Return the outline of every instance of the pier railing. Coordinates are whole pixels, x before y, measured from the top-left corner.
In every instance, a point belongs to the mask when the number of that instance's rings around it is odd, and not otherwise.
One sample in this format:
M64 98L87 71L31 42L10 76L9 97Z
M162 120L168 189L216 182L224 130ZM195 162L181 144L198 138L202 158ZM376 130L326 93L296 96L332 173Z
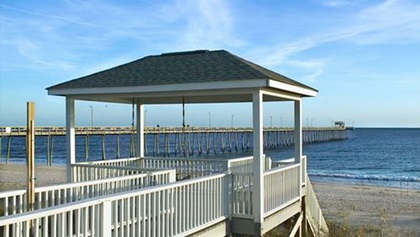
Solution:
M0 218L0 226L3 236L29 236L31 224L35 236L161 236L185 236L227 219L229 215L228 174L218 174L209 176L188 180L106 196L74 202L44 209Z
M175 170L166 170L162 171L157 171L120 177L109 178L105 179L81 182L70 183L58 185L39 187L35 189L35 197L34 210L55 206L80 200L122 192L152 186L175 182ZM0 211L0 217L25 212L27 211L27 205L26 190L16 190L14 191L0 192Z

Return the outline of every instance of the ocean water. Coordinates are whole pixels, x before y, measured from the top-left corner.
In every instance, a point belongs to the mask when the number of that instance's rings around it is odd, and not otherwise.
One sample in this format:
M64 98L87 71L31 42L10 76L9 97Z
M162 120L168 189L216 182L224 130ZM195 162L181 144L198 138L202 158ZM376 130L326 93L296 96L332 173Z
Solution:
M305 144L303 150L308 159L308 173L312 181L338 183L369 185L415 189L420 189L420 129L392 128L359 128L351 132L351 138L347 140L319 143ZM10 163L25 163L24 138L13 137L10 141ZM65 137L54 137L53 144L53 165L65 165ZM89 161L102 159L101 142L101 136L91 136L89 140ZM45 165L47 154L46 147L47 137L36 137L36 163ZM293 157L293 147L282 147L284 148L268 149L264 152L274 160L279 160ZM116 158L116 135L106 135L105 139L107 160ZM76 161L85 161L85 139L81 136L76 136ZM120 157L129 157L130 135L120 135ZM0 163L4 164L6 160L8 139L4 136L1 140ZM153 136L149 135L146 138L149 156L153 146ZM245 154L231 154L227 152L222 157L240 156ZM211 157L211 155L204 155L201 157Z
M347 140L331 142L304 145L304 153L308 158L308 173L312 181L369 185L395 187L413 189L420 189L420 129L392 128L360 128L353 131L353 137ZM289 149L275 150L265 152L274 159L280 159L293 156L293 150Z

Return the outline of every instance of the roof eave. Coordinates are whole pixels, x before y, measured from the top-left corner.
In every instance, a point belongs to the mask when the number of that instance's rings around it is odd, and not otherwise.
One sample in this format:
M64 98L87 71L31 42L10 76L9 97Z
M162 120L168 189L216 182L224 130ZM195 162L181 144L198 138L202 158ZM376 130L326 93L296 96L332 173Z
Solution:
M213 82L191 83L177 84L155 85L144 86L124 87L112 87L90 88L47 88L49 95L66 96L84 95L88 94L92 95L99 94L118 94L141 93L148 93L159 92L163 93L168 92L184 91L199 90L220 90L244 88L258 88L267 87L284 91L286 91L305 96L313 97L317 95L317 91L288 84L268 79L253 79L249 80L241 80L223 81Z
M49 96L50 95L67 96L89 94L117 94L140 93L167 92L180 91L203 90L231 89L244 88L248 88L263 87L267 86L267 81L264 79L253 79L251 80L245 80L223 81L213 82L191 83L176 84L156 85L141 86L125 87L112 87L90 88L47 88Z
M268 80L267 86L273 88L280 90L286 91L301 95L301 96L306 97L313 97L317 96L317 90L304 87L300 87L273 80Z

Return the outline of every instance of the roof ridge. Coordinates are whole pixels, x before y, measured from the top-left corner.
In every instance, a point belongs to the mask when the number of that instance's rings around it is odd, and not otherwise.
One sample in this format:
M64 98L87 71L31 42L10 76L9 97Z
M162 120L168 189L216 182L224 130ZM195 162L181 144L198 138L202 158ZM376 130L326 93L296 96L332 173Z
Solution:
M210 50L193 50L191 51L185 51L175 52L163 53L159 55L155 55L158 56L175 56L182 55L199 54L211 52Z

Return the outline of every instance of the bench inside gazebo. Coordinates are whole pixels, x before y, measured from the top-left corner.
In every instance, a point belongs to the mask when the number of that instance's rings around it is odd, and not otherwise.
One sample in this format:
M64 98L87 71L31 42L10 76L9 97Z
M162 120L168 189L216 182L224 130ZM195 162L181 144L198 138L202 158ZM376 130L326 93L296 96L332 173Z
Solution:
M221 236L240 234L260 236L293 217L296 223L289 236L300 235L304 232L327 236L328 230L306 172L306 158L302 153L302 98L316 96L316 90L223 50L215 51L202 50L186 52L170 53L147 57L116 67L69 81L47 88L49 95L65 96L66 100L67 175L69 183L65 188L61 187L39 190L40 199L47 197L53 204L40 204L36 213L20 213L26 218L16 219L10 218L0 223L9 233L26 230L23 226L35 222L42 226L38 231L66 236L74 235L103 236ZM144 105L208 103L232 103L236 102L252 102L253 139L252 156L240 158L227 158L201 159L192 157L184 158L144 157L145 138ZM135 143L136 156L130 158L83 163L76 163L75 126L75 100L131 104L135 105L136 136ZM292 161L275 164L266 161L263 152L263 101L291 101L294 105L294 157Z

